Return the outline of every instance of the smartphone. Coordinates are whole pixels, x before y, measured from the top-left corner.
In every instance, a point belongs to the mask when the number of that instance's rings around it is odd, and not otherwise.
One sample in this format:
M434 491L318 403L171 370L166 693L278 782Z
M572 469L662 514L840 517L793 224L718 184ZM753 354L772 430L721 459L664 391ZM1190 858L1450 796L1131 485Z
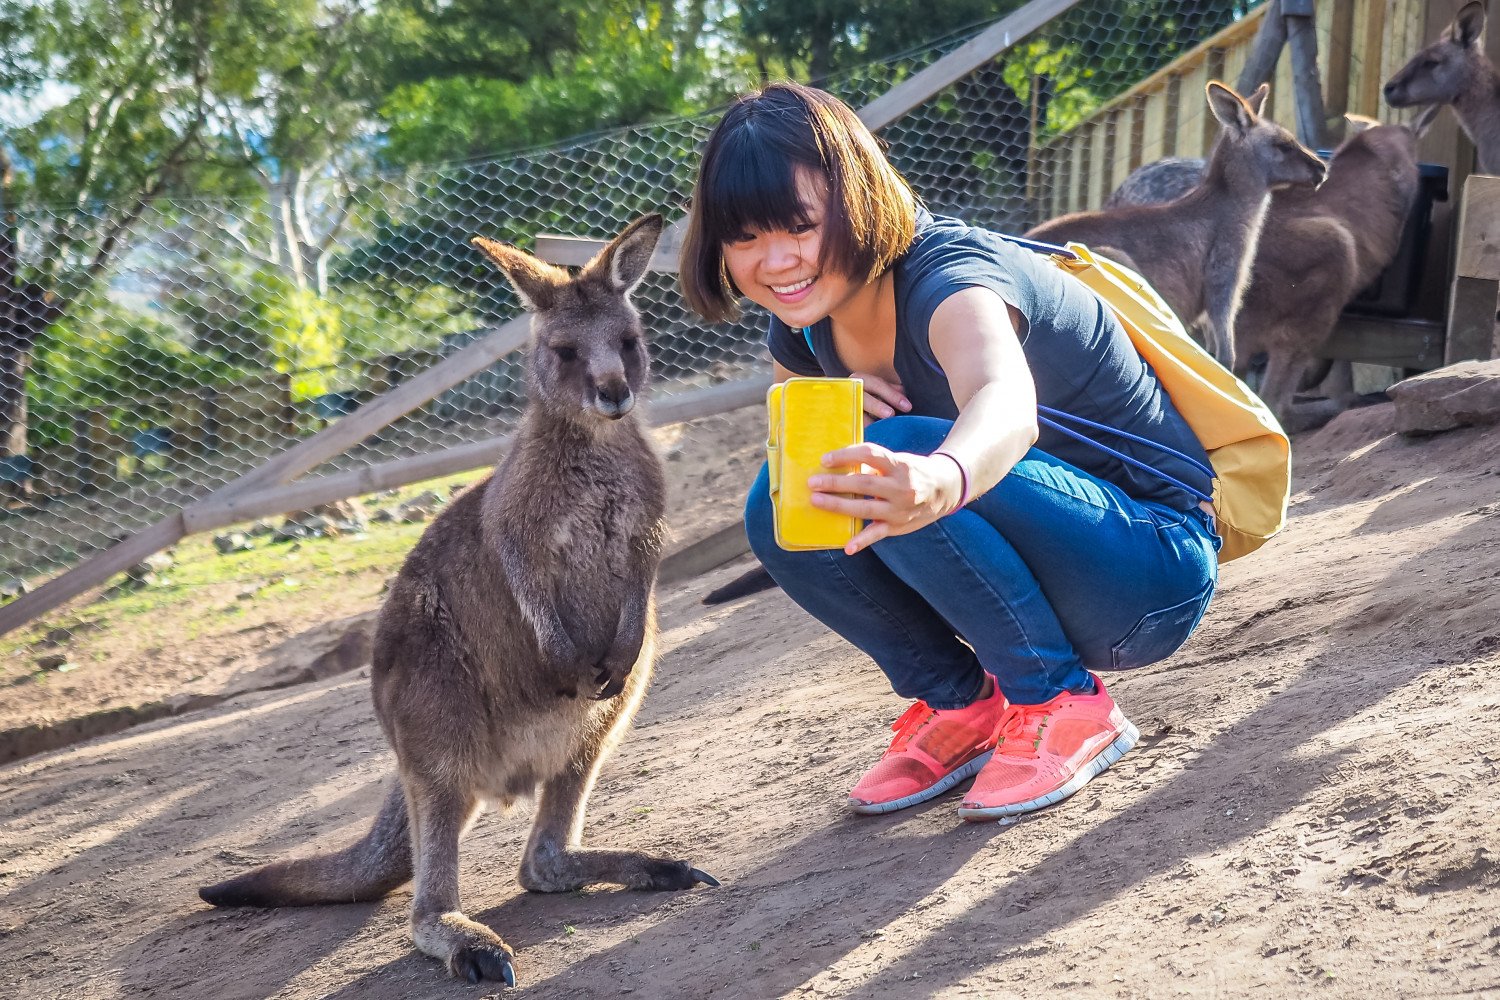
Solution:
M824 468L820 462L825 454L863 441L863 382L854 378L792 377L771 387L767 394L768 422L767 455L777 543L786 550L842 549L863 527L860 518L812 507L808 478L819 473L852 473L858 471L857 464L844 468Z

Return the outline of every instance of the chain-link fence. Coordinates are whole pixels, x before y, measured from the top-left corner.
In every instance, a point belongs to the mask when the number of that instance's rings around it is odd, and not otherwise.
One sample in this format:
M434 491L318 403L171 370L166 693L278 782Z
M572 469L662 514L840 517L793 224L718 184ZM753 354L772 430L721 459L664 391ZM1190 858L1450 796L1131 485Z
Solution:
M467 243L477 233L528 246L538 232L608 237L641 211L679 215L689 194L697 152L718 113L625 129L549 149L358 179L283 177L258 199L157 201L130 221L131 206L27 208L21 213L19 256L28 279L16 291L3 368L25 371L24 393L0 379L8 401L0 436L0 582L11 591L40 582L220 486L499 325L518 311L510 293ZM1044 217L1058 164L1036 156L1045 141L1257 6L1221 0L1087 0L883 129L893 158L931 208L1001 230L1020 231ZM652 336L657 396L765 371L761 316L750 313L738 324L707 327L686 310L671 275L652 275L636 296ZM494 437L512 426L523 400L517 359L511 357L441 395L330 463L342 469ZM858 108L964 43L973 31L823 83Z

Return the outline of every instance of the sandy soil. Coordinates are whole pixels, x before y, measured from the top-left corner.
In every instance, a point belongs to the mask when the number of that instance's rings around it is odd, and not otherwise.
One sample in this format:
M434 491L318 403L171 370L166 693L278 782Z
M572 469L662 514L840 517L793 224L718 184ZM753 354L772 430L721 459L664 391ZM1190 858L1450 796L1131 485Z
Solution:
M334 672L319 662L352 630L368 633L384 586L399 566L399 555L388 561L370 561L359 549L369 543L402 554L426 526L374 524L370 535L394 536L372 542L344 539L320 545L315 556L301 545L266 545L245 555L258 561L260 572L234 569L241 556L217 557L204 537L178 551L179 558L217 560L227 567L211 584L174 586L128 598L170 604L170 614L122 610L122 601L97 594L75 601L21 634L26 641L7 658L0 648L0 763L95 735L256 690L268 690ZM670 474L671 546L692 541L738 514L742 488L760 462L763 433L750 410L748 418L714 417L654 432ZM38 657L61 654L77 668L35 683ZM291 591L272 581L286 579L297 585ZM464 484L483 477L477 472L458 479ZM244 599L246 587L256 589L254 598ZM175 579L181 566L164 571ZM370 510L392 502L370 502ZM444 480L445 494L455 482ZM264 556L276 557L269 569Z
M487 816L467 841L462 874L467 910L516 945L521 997L648 997L1500 997L1500 849L1495 836L1500 741L1500 429L1466 430L1415 443L1390 434L1388 406L1352 412L1298 446L1298 489L1291 528L1262 552L1226 567L1220 594L1198 636L1170 661L1114 677L1112 690L1143 731L1143 744L1069 802L1010 826L959 823L955 794L887 818L857 818L843 812L843 791L883 748L886 724L902 710L873 667L774 592L709 610L696 597L742 569L730 566L662 595L665 654L636 730L608 766L588 818L586 840L683 856L723 879L722 888L661 896L607 890L553 897L524 894L512 879L529 815ZM196 900L195 887L260 861L354 838L378 804L391 762L370 712L362 674L263 692L0 769L0 995L35 997L482 997L502 992L453 982L406 942L406 889L378 903L272 912L214 911Z

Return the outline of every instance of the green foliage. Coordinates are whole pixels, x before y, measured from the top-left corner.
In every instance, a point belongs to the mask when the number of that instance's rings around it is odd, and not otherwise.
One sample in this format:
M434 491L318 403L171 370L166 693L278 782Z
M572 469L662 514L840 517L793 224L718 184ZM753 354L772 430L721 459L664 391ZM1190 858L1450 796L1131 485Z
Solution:
M264 334L273 366L277 372L292 373L292 397L294 401L308 399L328 391L328 371L338 362L343 346L340 309L310 289L300 288L280 276L267 281L263 303Z
M28 378L32 447L44 448L72 438L74 419L81 410L126 399L132 400L131 417L143 424L163 422L170 413L174 397L195 392L203 385L222 381L232 373L227 366L186 346L180 329L158 315L98 296L89 296L44 332L38 343Z
M433 77L397 86L384 101L379 112L386 125L385 158L396 163L435 162L551 143L587 132L637 123L689 111L689 91L707 77L708 62L699 51L682 52L679 38L664 25L659 7L654 3L638 14L619 10L588 25L578 51L556 53L549 70L516 80L496 74L459 73Z

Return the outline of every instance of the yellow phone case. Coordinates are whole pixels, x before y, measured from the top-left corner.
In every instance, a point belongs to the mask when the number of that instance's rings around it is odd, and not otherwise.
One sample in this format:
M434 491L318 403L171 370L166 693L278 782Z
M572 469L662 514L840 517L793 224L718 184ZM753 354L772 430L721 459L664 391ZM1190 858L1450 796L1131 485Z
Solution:
M829 470L821 466L822 455L863 441L863 385L860 379L794 377L772 386L767 394L768 420L767 456L777 544L788 550L841 549L862 527L861 519L812 507L807 478L821 472L853 472L855 467Z

